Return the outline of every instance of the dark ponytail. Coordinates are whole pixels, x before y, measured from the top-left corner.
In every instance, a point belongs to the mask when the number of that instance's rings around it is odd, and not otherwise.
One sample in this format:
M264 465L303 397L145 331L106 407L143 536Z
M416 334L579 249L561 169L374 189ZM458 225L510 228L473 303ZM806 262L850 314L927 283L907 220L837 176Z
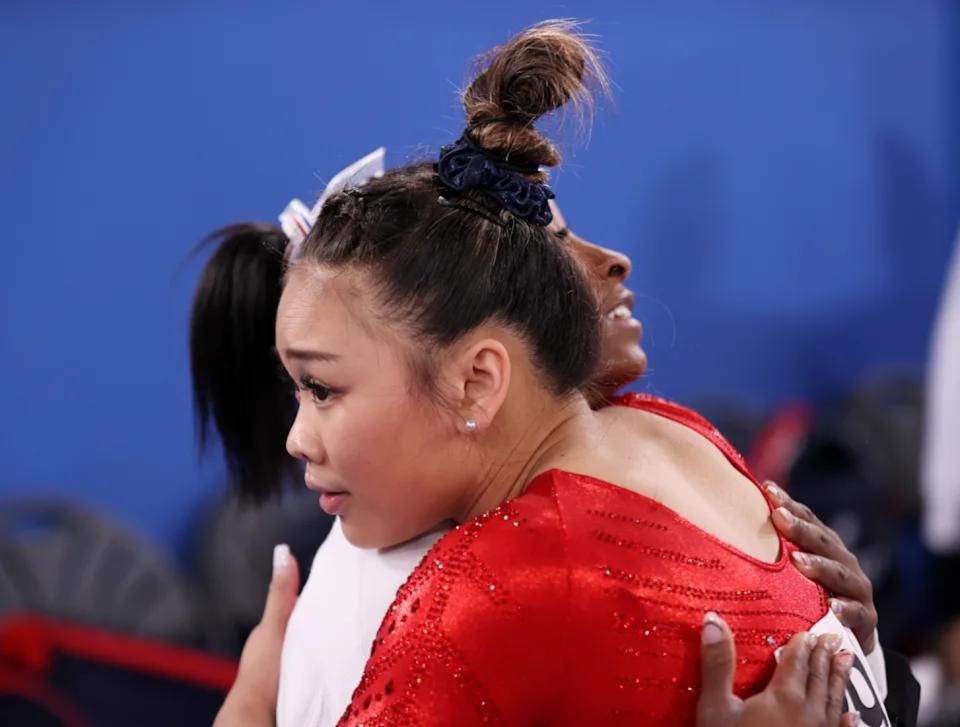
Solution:
M295 401L279 367L275 351L275 322L284 271L283 252L288 242L280 227L259 223L243 223L226 227L205 238L197 248L216 247L204 269L193 302L190 324L190 351L195 411L201 448L207 448L217 430L231 479L241 495L259 502L280 491L285 480L298 476L297 463L286 453L285 440L295 414Z

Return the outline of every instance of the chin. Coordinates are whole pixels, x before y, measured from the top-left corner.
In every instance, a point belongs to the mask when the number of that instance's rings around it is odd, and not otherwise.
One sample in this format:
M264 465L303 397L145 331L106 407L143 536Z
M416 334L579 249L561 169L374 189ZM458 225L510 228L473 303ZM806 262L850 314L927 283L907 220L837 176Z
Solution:
M600 379L608 382L617 388L631 384L643 376L647 372L648 360L645 352L639 345L635 344L625 348L616 356L611 358L603 374Z
M646 352L638 346L635 349L633 356L633 370L631 380L626 383L631 383L646 374L648 366L648 360Z
M588 402L592 409L598 409L608 405L619 389L637 381L647 370L647 358L643 350L635 346L628 356L618 356L613 364L608 361L602 372L587 389Z
M394 544L389 542L389 538L385 537L385 533L379 532L375 528L359 526L354 519L341 517L341 526L345 539L353 546L362 549L376 549L390 546Z
M362 549L378 549L389 548L403 543L415 537L421 533L406 533L384 527L382 522L379 527L375 524L358 522L356 518L348 516L340 516L342 530L345 538L352 546Z

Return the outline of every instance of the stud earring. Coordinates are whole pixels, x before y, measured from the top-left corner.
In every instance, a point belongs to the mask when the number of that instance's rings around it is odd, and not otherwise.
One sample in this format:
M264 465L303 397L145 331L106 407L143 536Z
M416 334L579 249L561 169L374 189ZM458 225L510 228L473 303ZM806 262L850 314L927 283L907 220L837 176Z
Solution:
M470 433L475 432L478 426L476 420L469 419L464 422L464 428L465 432Z

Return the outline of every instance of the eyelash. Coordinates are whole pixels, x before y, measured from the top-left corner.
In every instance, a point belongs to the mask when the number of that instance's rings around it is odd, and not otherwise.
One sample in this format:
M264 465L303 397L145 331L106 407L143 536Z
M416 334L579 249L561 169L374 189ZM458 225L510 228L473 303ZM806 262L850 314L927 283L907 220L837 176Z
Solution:
M337 392L333 389L324 385L309 377L302 377L297 388L298 392L305 390L309 391L315 404L326 404Z
M295 397L299 400L300 393L304 390L309 391L315 404L323 404L328 402L332 396L337 395L338 391L326 386L307 376L301 377L299 383L292 378L281 365L279 371L281 377L292 390Z

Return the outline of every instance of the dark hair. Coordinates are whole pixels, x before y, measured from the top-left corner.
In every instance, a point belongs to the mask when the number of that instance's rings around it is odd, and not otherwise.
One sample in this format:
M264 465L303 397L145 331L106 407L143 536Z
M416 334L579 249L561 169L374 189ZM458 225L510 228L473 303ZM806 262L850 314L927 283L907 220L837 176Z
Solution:
M446 346L485 321L494 320L511 327L527 342L546 385L556 396L571 393L590 379L599 359L598 311L592 294L570 254L542 227L516 218L479 189L458 194L440 183L430 163L394 169L379 179L330 197L304 244L300 260L336 267L356 266L372 274L386 317L407 327L424 345ZM276 370L274 327L282 280L283 232L271 225L237 225L212 236L220 247L208 264L197 293L191 323L191 351L195 399L202 440L206 442L211 413L220 436L234 483L242 493L257 499L277 491L296 463L285 454L285 437L295 415L293 400ZM606 80L594 51L570 21L548 21L525 31L485 56L482 67L463 93L468 131L476 146L516 166L556 166L561 160L557 148L532 125L542 116L563 107L588 108L592 82L606 89ZM412 363L428 391L433 381L430 355L419 355ZM544 172L528 175L532 182L546 181Z
M430 164L419 164L390 171L381 178L329 198L305 242L302 259L332 267L358 266L370 272L388 318L407 325L419 344L446 346L487 320L508 325L526 341L546 385L557 396L576 390L592 376L599 359L598 314L595 300L571 255L541 226L520 219L496 204L482 189L458 193L442 185ZM532 126L537 119L576 98L587 97L588 78L603 78L594 53L570 23L553 21L528 29L488 56L488 64L462 94L471 137L484 150L511 163L535 167L557 165L561 157L552 143ZM429 373L429 358L423 356L418 371ZM537 172L530 177L540 181L543 173Z
M289 242L281 229L271 224L245 223L226 227L205 238L197 248L214 245L215 251L203 270L195 295L190 320L190 350L195 412L201 449L211 444L213 424L218 432L231 480L240 492L259 501L280 490L285 479L297 477L298 465L286 452L285 439L295 415L295 402L286 378L281 374L275 351L275 324L284 268L283 251Z
M609 82L596 51L580 32L578 23L568 20L549 20L528 28L500 47L492 49L477 59L475 76L461 95L467 120L467 129L479 146L500 154L516 166L533 165L558 166L562 156L549 138L532 126L540 117L563 107L567 118L576 118L583 130L589 122L595 93L609 94Z

